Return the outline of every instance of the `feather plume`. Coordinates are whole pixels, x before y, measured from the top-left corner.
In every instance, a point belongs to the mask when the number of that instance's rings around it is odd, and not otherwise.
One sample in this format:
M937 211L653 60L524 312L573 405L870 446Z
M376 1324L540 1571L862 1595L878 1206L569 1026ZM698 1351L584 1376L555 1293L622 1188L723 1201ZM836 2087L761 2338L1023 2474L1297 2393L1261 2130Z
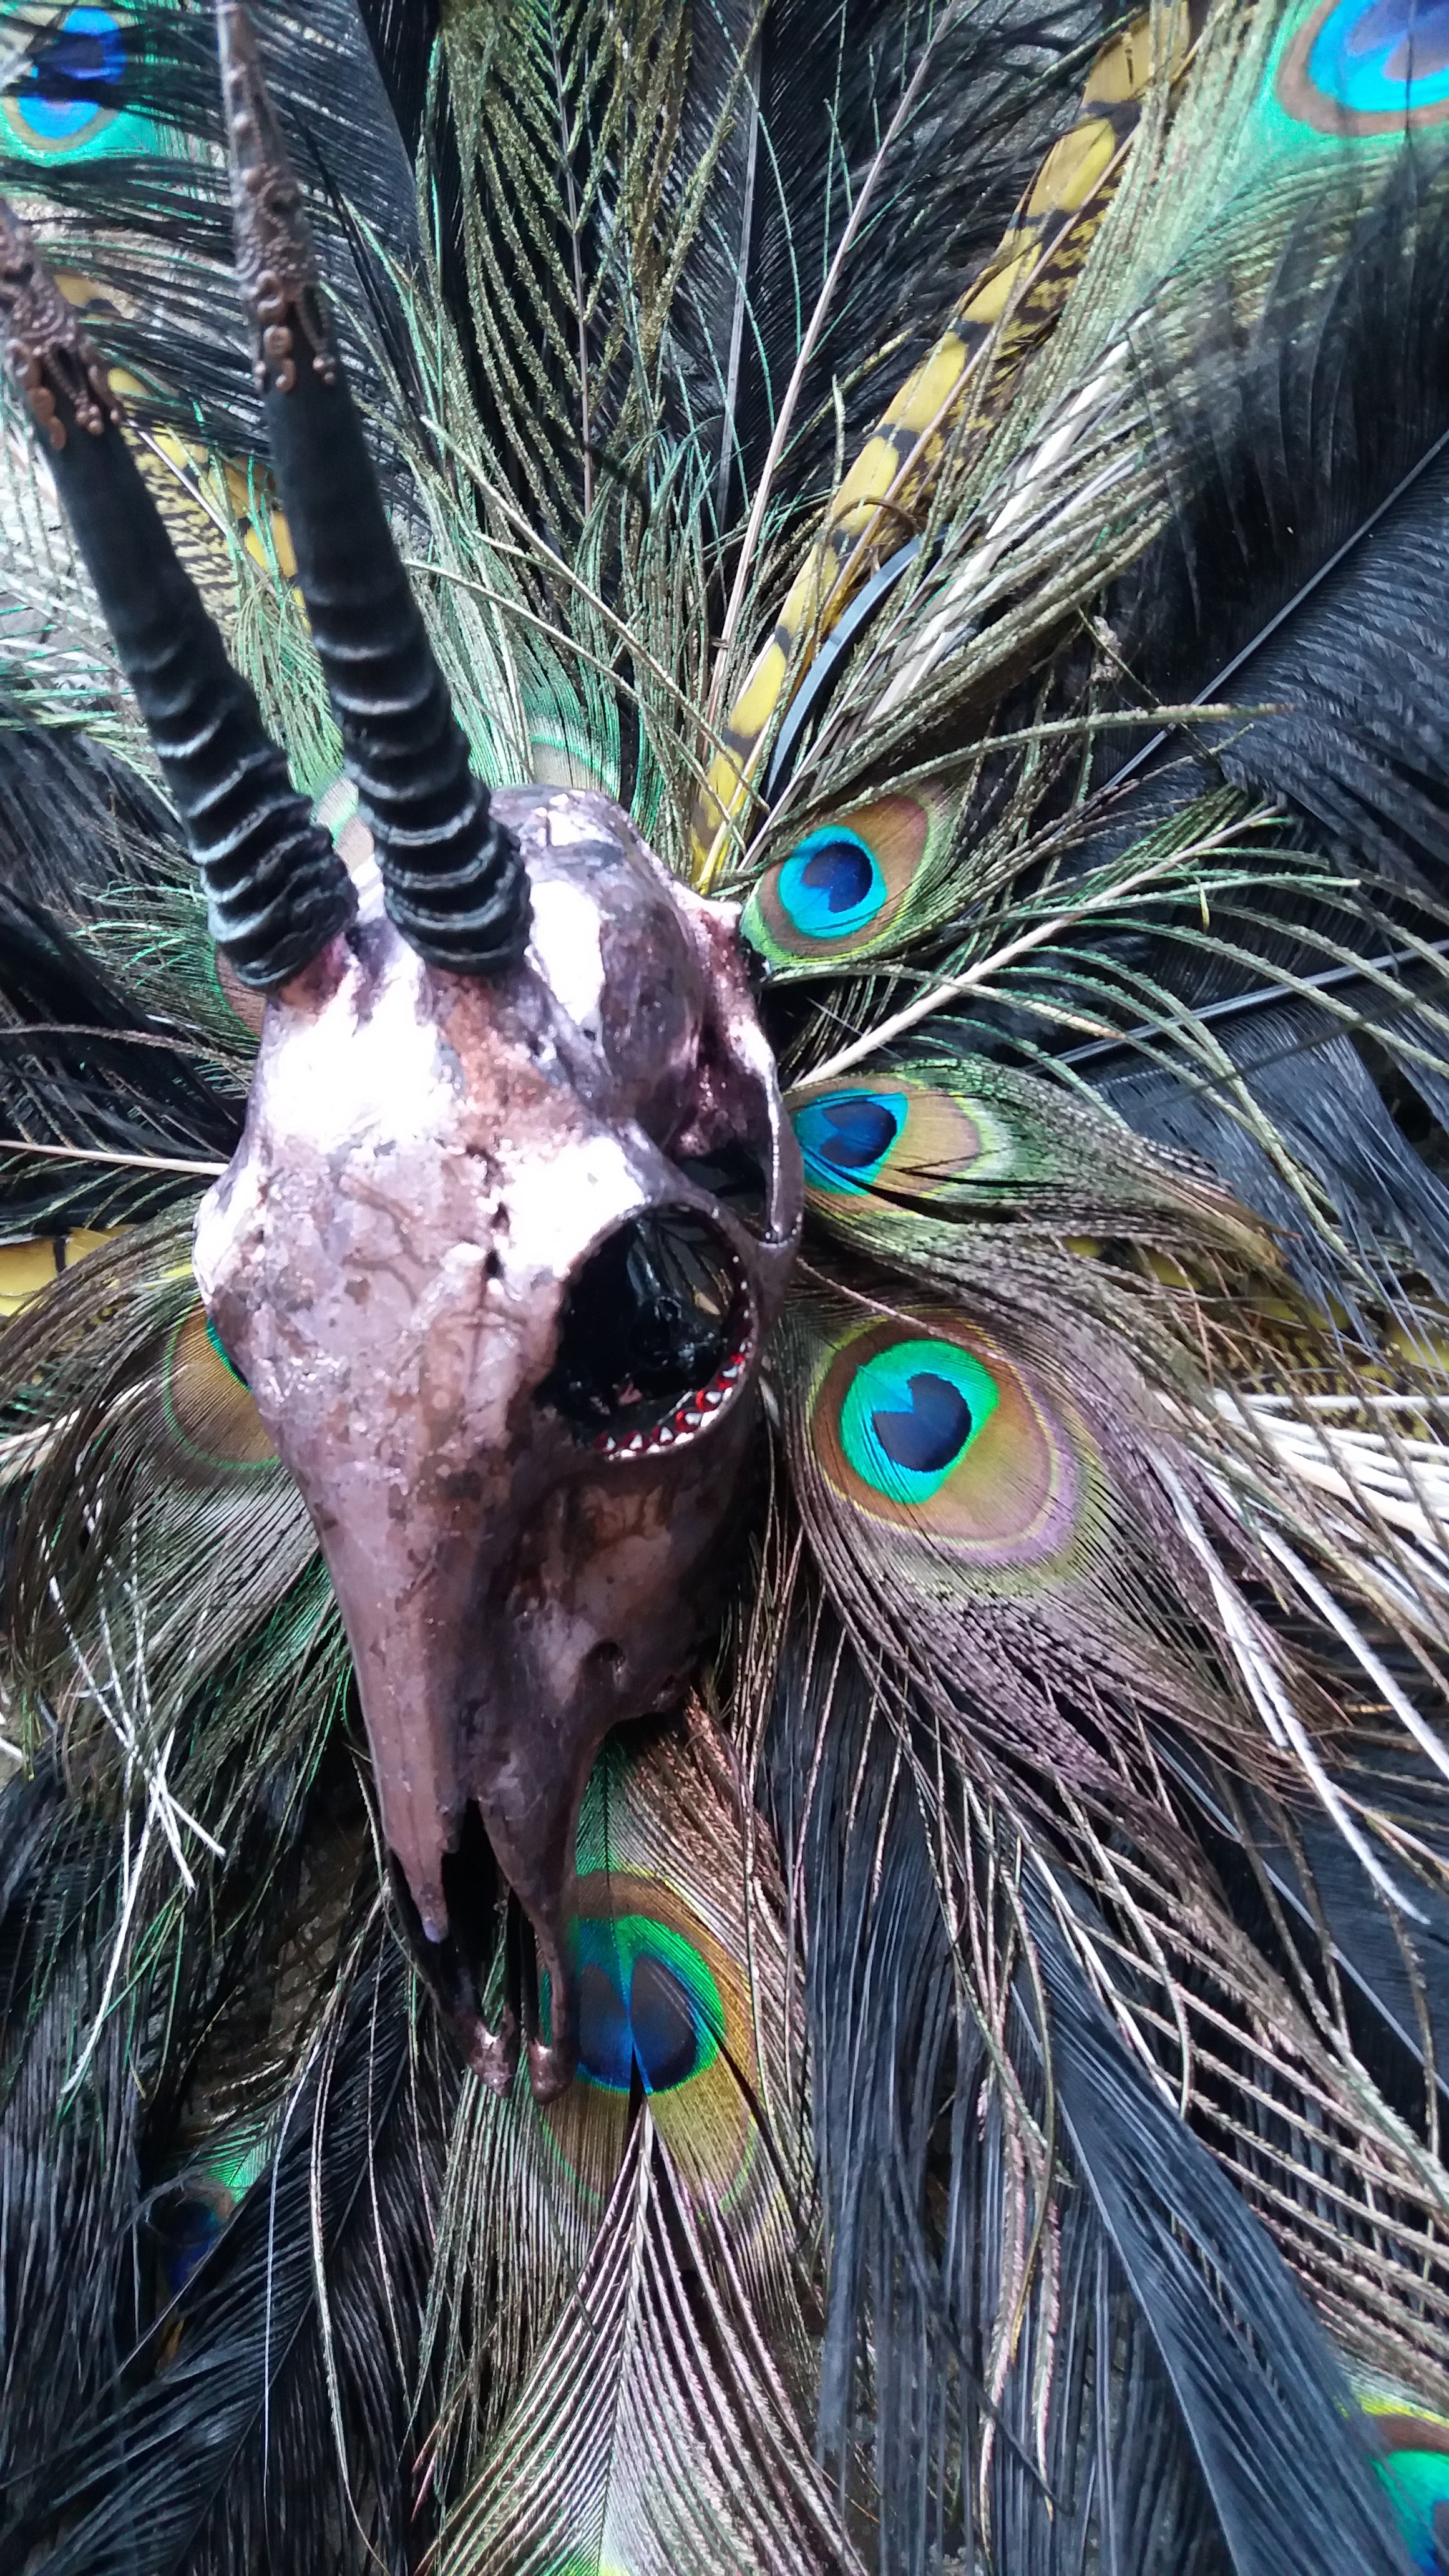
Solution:
M1449 1840L1449 1070L1444 863L1445 101L1432 14L1358 1L1154 5L1108 30L1075 2L461 0L266 6L258 30L404 562L480 773L600 786L678 871L735 891L807 1176L804 1253L768 1362L772 1418L727 1615L679 1713L605 1747L581 1816L571 1962L582 1999L581 2075L555 2104L479 2089L407 1966L338 1623L304 1508L196 1299L186 1228L240 1133L256 1031L215 966L153 757L13 394L0 419L0 1476L7 1784L0 1794L0 2543L19 2565L174 2576L435 2566L453 2576L659 2569L1235 2576L1448 2564L1445 2080ZM133 451L302 788L365 873L231 280L210 18L140 0L124 12L25 9L0 23L0 180L33 214L127 399ZM492 1998L530 1962L505 1904Z

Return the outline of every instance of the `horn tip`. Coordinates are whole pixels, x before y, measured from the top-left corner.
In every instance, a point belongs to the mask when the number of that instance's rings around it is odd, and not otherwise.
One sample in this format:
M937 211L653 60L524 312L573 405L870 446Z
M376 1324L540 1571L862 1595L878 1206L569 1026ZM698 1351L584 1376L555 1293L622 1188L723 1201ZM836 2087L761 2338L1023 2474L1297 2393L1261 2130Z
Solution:
M287 394L296 387L300 362L327 385L337 382L338 364L303 195L264 76L255 32L242 0L217 0L216 22L232 197L237 273L253 334L255 376L259 391Z
M62 295L29 229L0 195L0 316L6 369L28 405L35 426L55 454L65 448L71 422L97 438L122 418L122 407L110 387L105 367L73 308Z

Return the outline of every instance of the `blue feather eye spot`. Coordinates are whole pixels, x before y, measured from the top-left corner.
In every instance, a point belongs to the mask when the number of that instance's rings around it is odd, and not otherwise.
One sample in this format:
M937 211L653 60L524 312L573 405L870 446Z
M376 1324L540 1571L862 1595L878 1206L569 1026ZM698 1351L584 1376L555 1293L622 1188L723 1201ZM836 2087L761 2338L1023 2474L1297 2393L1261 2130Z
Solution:
M947 1341L902 1340L864 1360L853 1374L840 1414L840 1443L849 1465L865 1484L895 1503L919 1504L931 1501L982 1435L999 1401L999 1389L989 1370L973 1354Z
M807 1185L829 1191L858 1191L871 1185L901 1135L909 1112L906 1094L851 1088L811 1101L794 1113L793 1123L805 1166Z
M14 140L29 157L54 158L72 154L97 141L118 110L126 64L126 43L119 21L108 9L89 5L72 7L59 14L51 33L30 59L12 94L2 104Z
M1419 2576L1445 2576L1449 2568L1449 2426L1436 2417L1369 2402L1364 2405L1363 2423L1401 2535Z
M835 940L851 936L873 924L887 901L889 887L869 845L856 833L833 827L810 834L781 866L777 883L778 903L792 927L805 938Z
M850 1327L827 1348L809 1411L809 1436L817 1470L842 1504L861 1516L929 1546L893 1556L896 1575L930 1590L961 1578L1012 1589L1051 1578L1100 1525L1103 1493L1100 1459L1086 1425L1066 1399L1017 1366L977 1326L927 1313L917 1319L893 1315Z
M163 2275L168 2298L177 2298L219 2239L230 2213L229 2196L215 2191L178 2194L165 2208L161 2224Z
M1284 53L1277 84L1281 103L1298 122L1331 136L1400 135L1408 128L1439 123L1449 116L1449 0L1319 0Z
M628 2094L636 2066L645 2091L652 2097L668 2093L708 2070L716 2055L725 2017L716 1982L699 1951L682 1932L645 1915L623 1914L612 1918L584 1917L574 1927L579 2023L579 2076L607 2092Z
M928 843L931 815L916 797L892 796L855 809L806 835L762 876L746 904L741 926L744 937L776 964L823 963L874 948L893 933L916 884Z

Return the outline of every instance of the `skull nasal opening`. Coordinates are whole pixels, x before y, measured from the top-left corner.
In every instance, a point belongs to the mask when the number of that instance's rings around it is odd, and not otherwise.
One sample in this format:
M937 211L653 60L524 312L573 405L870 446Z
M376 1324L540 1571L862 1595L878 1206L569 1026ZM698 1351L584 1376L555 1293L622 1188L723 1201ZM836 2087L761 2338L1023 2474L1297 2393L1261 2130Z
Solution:
M691 1439L708 1426L747 1374L756 1332L754 1302L744 1264L723 1230L695 1210L667 1207L634 1216L599 1245L578 1270L565 1300L554 1367L537 1392L536 1402L560 1415L579 1439L602 1452L634 1455Z

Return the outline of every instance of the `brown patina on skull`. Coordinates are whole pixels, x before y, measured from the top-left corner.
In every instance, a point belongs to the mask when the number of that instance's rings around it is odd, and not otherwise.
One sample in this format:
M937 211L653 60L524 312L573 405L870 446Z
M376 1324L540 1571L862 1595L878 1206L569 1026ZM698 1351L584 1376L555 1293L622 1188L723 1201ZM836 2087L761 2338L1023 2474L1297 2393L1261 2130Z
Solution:
M604 1735L676 1694L716 1606L718 1558L757 1418L760 1350L784 1290L800 1222L799 1167L737 949L733 913L676 885L614 806L583 791L499 794L493 810L519 836L533 891L533 932L523 964L503 978L466 978L426 966L374 904L268 1005L243 1142L198 1218L195 1267L210 1312L311 1512L347 1627L388 1840L422 1961L483 2077L504 2086L517 2062L519 2013L508 2002L487 2026L480 1983L492 1942L495 1864L527 1916L550 1987L550 2035L528 2028L532 2084L543 2097L569 2080L577 2043L566 1951L578 1800ZM529 1977L521 1976L522 2021L534 2021Z

